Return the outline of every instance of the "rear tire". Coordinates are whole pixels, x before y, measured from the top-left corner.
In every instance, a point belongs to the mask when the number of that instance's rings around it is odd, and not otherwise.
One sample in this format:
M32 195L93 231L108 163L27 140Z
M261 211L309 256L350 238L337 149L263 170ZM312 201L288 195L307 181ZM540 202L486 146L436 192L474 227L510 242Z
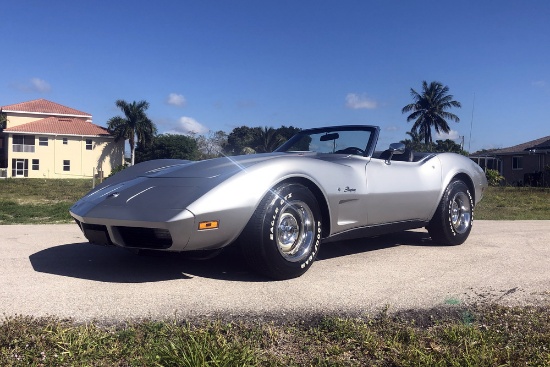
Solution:
M468 237L472 228L474 209L474 203L468 186L462 181L456 180L449 184L428 226L429 233L433 241L438 244L445 245L458 245L463 243Z
M321 217L319 207L315 197L307 187L299 184L284 184L269 191L262 200L240 237L239 241L244 257L251 268L261 274L273 279L280 280L298 277L307 271L315 259L320 248L321 234Z

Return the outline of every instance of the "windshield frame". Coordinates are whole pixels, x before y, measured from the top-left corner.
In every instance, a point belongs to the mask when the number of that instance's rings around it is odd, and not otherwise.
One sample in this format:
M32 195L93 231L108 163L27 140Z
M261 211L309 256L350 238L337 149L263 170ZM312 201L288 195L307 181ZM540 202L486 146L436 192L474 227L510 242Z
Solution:
M347 131L345 132L354 131L366 131L370 132L370 136L368 142L366 142L366 148L363 157L371 157L374 153L380 130L379 126L363 125L343 125L341 126L333 126L318 128L306 129L299 132L275 150L275 152L292 152L288 150L297 142L305 136L318 135L318 134L340 132ZM339 153L330 153L334 155ZM350 155L349 153L344 155Z

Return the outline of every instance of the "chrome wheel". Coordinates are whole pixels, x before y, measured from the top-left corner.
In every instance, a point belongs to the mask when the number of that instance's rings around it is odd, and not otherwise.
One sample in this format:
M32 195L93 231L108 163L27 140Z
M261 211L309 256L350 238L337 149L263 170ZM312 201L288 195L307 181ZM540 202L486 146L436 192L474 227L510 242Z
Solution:
M463 243L468 237L471 230L474 217L474 201L468 186L462 180L455 180L448 185L432 218L428 226L428 230L434 242L443 245L458 245Z
M312 212L308 205L301 201L293 201L285 203L282 208L275 229L275 234L277 246L280 253L287 261L296 262L301 261L311 253L311 249L314 244L315 237L314 234L314 217Z
M451 224L456 233L461 234L467 232L470 226L471 222L472 215L471 200L465 192L457 192L452 198L450 202L450 214Z
M275 187L266 194L239 238L242 252L247 262L255 271L270 278L280 280L294 278L303 274L310 268L315 260L320 247L322 231L321 214L316 198L308 188L298 183L284 183Z

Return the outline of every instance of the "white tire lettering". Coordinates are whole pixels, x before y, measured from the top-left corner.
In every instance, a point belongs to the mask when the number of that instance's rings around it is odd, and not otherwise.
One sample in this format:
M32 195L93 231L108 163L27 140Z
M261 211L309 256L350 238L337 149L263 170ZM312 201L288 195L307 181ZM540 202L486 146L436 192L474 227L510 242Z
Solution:
M316 239L315 245L312 252L306 261L300 265L301 270L302 269L309 265L311 261L312 264L314 258L315 258L319 248L320 240L320 235L319 233L317 236L317 241ZM320 233L321 229L321 222L319 221L317 222L318 228L318 232Z

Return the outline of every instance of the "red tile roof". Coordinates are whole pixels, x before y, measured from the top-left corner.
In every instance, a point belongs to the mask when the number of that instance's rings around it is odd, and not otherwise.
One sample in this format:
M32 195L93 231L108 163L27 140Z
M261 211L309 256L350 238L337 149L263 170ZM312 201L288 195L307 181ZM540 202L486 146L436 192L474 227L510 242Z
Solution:
M24 133L47 134L69 135L88 136L92 136L109 135L108 131L104 128L79 118L61 117L50 117L48 118L42 119L2 130L7 133Z
M0 108L3 112L16 112L39 113L55 115L71 115L91 117L91 114L71 108L64 106L60 104L49 101L45 99L39 99L10 105L2 106Z

